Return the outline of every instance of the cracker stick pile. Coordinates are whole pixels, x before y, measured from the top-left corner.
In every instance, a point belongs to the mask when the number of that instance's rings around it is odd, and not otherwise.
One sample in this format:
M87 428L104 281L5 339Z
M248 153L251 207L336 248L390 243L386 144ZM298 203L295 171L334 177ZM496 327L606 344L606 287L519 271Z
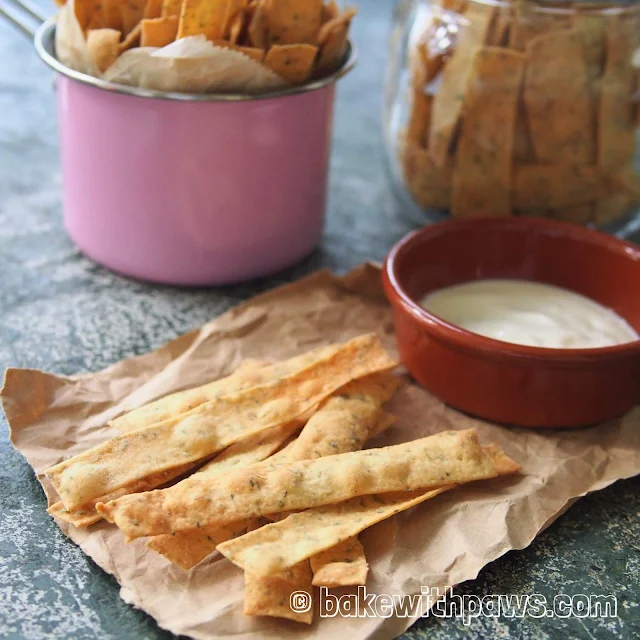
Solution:
M356 13L354 9L340 10L334 0L324 4L324 0L73 0L73 10L86 39L89 56L100 73L105 72L124 51L137 47L164 47L180 39L192 36L204 36L218 46L236 51L265 66L293 85L302 84L310 79L326 76L339 68L346 52L348 32L351 20Z
M400 140L401 161L407 187L418 204L425 208L449 209L455 217L537 215L578 223L607 223L626 214L640 199L640 185L634 163L638 119L636 91L640 90L640 77L631 60L640 43L640 7L629 7L622 13L597 13L607 4L560 2L552 3L535 0L513 0L499 7L470 0L441 0L412 53L409 123Z
M335 587L365 584L369 566L358 536L364 529L462 484L517 472L519 467L495 446L480 446L474 430L448 431L393 446L365 449L365 444L396 421L384 408L402 383L392 372L397 363L389 356L375 335L368 334L273 364L246 360L230 377L172 395L122 415L110 424L122 434L45 471L62 500L49 508L51 515L83 528L103 517L117 525L128 540L146 537L146 545L186 571L217 551L245 571L245 614L288 618L311 624L314 611L292 611L289 597L296 591L312 592L314 586Z

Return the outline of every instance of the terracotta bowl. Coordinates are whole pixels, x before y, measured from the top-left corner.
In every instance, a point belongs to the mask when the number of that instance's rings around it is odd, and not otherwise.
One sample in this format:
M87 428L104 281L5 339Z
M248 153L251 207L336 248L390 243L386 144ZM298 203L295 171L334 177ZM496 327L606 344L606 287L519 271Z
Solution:
M640 248L604 234L569 224L537 219L458 219L428 226L405 237L388 254L383 272L384 288L393 309L397 341L401 359L418 382L453 407L482 418L501 423L535 427L573 427L598 423L624 414L640 401L640 340L611 347L587 349L553 349L514 345L478 335L452 325L421 308L417 301L433 290L467 281L490 278L524 279L548 283L578 292L616 311L640 334Z

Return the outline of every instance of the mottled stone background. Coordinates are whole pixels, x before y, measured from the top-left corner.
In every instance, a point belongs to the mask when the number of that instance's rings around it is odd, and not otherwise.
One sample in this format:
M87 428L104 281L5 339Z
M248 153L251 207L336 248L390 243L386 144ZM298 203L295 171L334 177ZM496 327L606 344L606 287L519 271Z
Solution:
M61 222L57 132L51 73L37 58L29 42L0 19L0 370L7 366L37 367L65 375L96 370L127 356L143 353L202 323L249 296L324 266L342 272L368 259L382 259L391 245L412 227L400 217L385 172L382 151L380 117L391 0L360 1L360 14L355 23L355 39L361 50L360 66L340 87L332 165L328 221L322 248L297 267L270 279L236 287L189 291L137 283L114 275L84 258L67 239ZM485 569L477 580L459 588L458 593L483 595L498 593L554 595L558 593L617 594L619 604L617 619L475 619L469 627L455 621L428 619L413 627L407 638L627 638L640 638L640 478L617 484L578 503L524 552L513 552ZM0 637L36 639L48 638L166 638L150 618L120 601L115 580L101 571L62 535L45 512L45 498L25 461L9 445L5 421L1 421L0 440ZM39 0L50 12L53 6Z

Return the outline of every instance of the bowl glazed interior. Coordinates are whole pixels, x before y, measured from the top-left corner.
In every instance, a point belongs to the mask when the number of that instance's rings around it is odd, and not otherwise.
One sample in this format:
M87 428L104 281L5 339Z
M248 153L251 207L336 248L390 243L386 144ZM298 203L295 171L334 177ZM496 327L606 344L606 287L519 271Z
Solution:
M568 224L522 218L511 220L461 220L434 225L412 234L392 252L393 274L400 294L406 301L416 306L416 313L445 327L452 326L418 307L419 301L427 294L435 290L468 281L497 278L530 280L559 286L584 295L615 311L640 334L640 296L632 293L640 291L640 250L612 237ZM460 334L470 333L458 328Z

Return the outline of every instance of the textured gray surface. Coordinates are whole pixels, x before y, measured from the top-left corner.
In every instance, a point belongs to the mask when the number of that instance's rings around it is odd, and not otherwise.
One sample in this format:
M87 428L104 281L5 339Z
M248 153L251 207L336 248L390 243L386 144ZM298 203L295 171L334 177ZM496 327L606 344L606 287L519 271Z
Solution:
M234 287L189 291L137 283L112 274L88 261L71 245L62 228L60 212L60 177L51 74L38 60L27 41L0 20L0 370L9 365L41 368L65 375L99 369L127 356L143 353L200 324L251 295L321 267L344 271L367 259L382 259L387 249L411 227L399 219L383 168L379 117L390 0L368 0L361 5L355 36L361 47L361 62L356 72L341 84L337 113L328 222L322 249L298 266L272 279ZM558 593L617 594L619 618L611 620L477 619L467 628L457 621L423 620L407 635L412 638L640 638L640 481L637 477L582 500L525 551L511 553L485 570L477 580L459 588L458 593L483 595L497 593L554 595ZM0 638L165 638L148 616L125 605L119 598L116 583L66 540L44 511L45 499L27 464L10 446L3 419L0 434Z

